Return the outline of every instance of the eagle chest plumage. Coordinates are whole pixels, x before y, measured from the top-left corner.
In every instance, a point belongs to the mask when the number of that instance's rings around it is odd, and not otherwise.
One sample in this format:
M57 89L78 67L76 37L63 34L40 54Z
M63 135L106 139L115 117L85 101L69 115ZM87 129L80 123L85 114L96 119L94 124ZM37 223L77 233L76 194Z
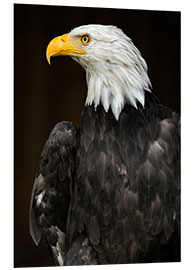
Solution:
M146 109L141 108L137 110L130 106L126 105L117 123L111 111L106 113L101 105L95 110L93 106L86 107L83 116L79 145L75 161L76 167L76 180L69 221L69 233L67 230L67 241L70 248L78 234L86 232L89 241L96 252L100 263L126 263L152 260L151 254L153 248L163 242L167 242L175 229L176 221L173 217L178 214L179 201L175 198L169 198L172 194L171 184L176 183L176 190L179 184L172 174L173 163L178 156L170 157L170 153L165 153L165 148L179 143L175 133L171 134L170 129L177 125L178 121L172 114L171 110L158 104L151 94L146 94ZM165 131L161 127L165 120L172 124ZM172 207L176 203L176 213L166 208L168 202ZM157 153L150 153L152 147L159 147ZM171 170L171 179L167 179L167 173ZM168 132L163 137L162 132ZM159 261L159 257L153 259ZM165 162L161 162L164 157Z

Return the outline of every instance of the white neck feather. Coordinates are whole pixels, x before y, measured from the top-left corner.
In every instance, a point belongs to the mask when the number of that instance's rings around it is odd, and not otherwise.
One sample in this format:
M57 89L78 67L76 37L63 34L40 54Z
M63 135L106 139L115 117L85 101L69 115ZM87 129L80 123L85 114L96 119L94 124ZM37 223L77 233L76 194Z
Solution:
M151 84L146 71L136 64L135 66L126 66L114 64L113 66L112 63L109 69L107 63L100 62L98 65L98 70L95 65L94 71L92 68L86 69L86 75L88 90L86 101L85 105L94 105L96 109L100 102L103 106L107 113L110 107L117 121L121 112L125 104L127 103L133 106L137 109L137 102L139 102L144 108L145 104L145 95L144 91L150 91L149 87ZM143 63L146 67L145 61Z
M83 66L86 71L86 75L88 90L86 101L86 105L94 105L95 109L101 103L107 113L110 107L117 121L125 104L127 103L133 106L137 109L137 105L138 101L142 106L145 106L145 95L144 91L150 91L149 88L151 85L147 72L147 66L138 49L134 45L129 37L128 37L119 29L113 26L95 26L91 25L88 29L92 29L92 36L93 40L87 48L87 53L79 57L72 57ZM83 26L82 32L86 28Z

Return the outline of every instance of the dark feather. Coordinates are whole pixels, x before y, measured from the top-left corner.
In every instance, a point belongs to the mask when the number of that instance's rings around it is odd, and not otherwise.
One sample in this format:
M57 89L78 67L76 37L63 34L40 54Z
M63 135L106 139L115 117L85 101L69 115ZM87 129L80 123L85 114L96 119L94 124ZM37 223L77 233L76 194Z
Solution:
M151 92L146 92L146 106L137 109L126 104L117 122L110 109L107 114L100 104L96 109L92 106L85 107L80 132L70 123L63 122L57 125L52 132L43 150L37 175L32 194L30 232L36 244L38 244L42 233L50 246L56 263L62 265L101 264L180 261L180 150L179 119L178 115L168 108L160 104L158 99Z
M61 122L54 127L44 147L41 157L38 172L34 184L31 201L30 210L30 233L35 242L38 246L41 236L41 231L43 232L45 237L51 248L52 254L55 259L55 264L60 264L61 259L59 259L59 252L63 252L61 256L64 256L64 247L65 249L64 241L66 230L66 224L68 216L69 207L71 196L71 178L75 173L74 159L78 142L78 131L72 123L68 122Z

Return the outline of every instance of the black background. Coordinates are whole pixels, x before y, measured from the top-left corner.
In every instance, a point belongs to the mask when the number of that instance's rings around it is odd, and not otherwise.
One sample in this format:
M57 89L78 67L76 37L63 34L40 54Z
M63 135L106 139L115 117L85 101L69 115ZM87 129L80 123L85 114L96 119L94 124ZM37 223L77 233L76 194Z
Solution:
M85 24L95 23L116 25L120 28L130 37L141 52L148 65L150 78L153 88L153 92L159 96L160 100L180 113L180 12L154 11L115 9L36 5L14 4L14 11L14 267L46 266L53 265L47 249L41 241L40 247L35 246L29 234L28 223L28 217L31 192L42 148L51 130L56 123L62 120L69 120L79 125L86 95L85 71L69 57L60 57L52 58L52 66L48 65L45 56L46 48L50 40L57 36L68 32L75 27Z

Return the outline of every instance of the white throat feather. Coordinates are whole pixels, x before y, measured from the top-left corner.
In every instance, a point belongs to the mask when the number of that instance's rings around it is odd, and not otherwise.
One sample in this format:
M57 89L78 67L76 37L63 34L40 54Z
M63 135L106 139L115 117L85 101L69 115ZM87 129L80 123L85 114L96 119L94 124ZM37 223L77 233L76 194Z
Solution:
M127 103L133 106L137 109L137 101L144 107L145 105L145 95L144 91L150 91L151 84L147 72L147 66L139 51L132 42L121 30L114 26L90 25L92 44L88 49L86 54L79 58L72 57L77 61L85 68L88 91L86 101L86 106L94 105L95 109L101 103L107 113L110 107L117 121L125 104ZM89 31L89 26L81 26L78 30L82 29Z

